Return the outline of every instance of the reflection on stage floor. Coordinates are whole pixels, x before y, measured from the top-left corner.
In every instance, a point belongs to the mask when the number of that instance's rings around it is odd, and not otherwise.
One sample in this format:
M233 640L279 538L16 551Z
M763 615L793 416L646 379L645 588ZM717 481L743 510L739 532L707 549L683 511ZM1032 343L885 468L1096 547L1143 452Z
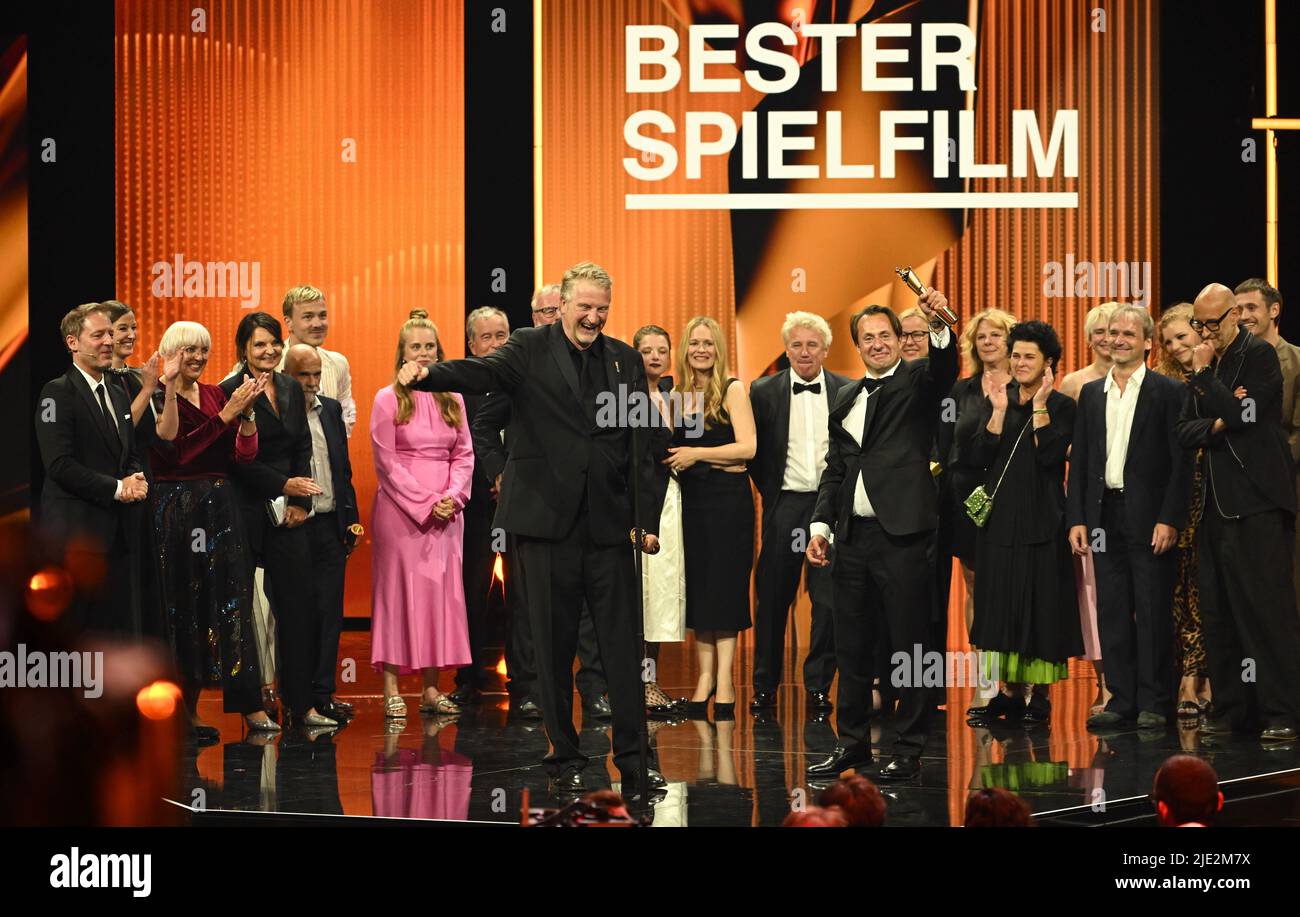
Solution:
M339 697L356 705L357 716L339 729L293 730L271 737L245 731L239 717L222 714L219 694L206 691L199 709L204 720L221 728L220 743L185 752L186 804L210 813L280 813L517 824L525 787L534 806L554 804L541 761L548 748L542 722L509 715L506 693L490 693L457 718L417 716L418 675L402 681L411 713L405 720L384 720L380 677L369 667L369 633L349 632L343 636L342 660L355 660L356 681L340 684ZM917 781L882 787L888 802L887 825L942 826L959 824L970 791L994 785L1015 791L1045 822L1090 824L1146 821L1152 777L1161 760L1180 751L1205 756L1224 782L1300 770L1300 752L1294 744L1266 745L1254 737L1211 738L1172 722L1166 730L1124 729L1098 734L1083 725L1096 690L1089 665L1075 661L1068 680L1053 687L1051 725L1030 729L1011 724L989 729L968 727L964 713L974 689L949 688L947 709L939 711ZM814 803L820 787L804 775L805 767L835 747L834 712L824 718L807 709L801 684L783 684L775 711L756 717L748 713L750 653L741 655L736 722L682 721L650 724L669 793L654 807L654 825L778 826L794 806ZM592 756L584 776L589 786L618 788L618 773L610 761L608 723L585 721L575 697L575 723L580 724L582 748ZM660 682L673 697L689 694L692 684L687 646L664 644L659 662ZM891 731L887 721L880 728L886 754ZM441 687L450 691L452 673L445 672Z

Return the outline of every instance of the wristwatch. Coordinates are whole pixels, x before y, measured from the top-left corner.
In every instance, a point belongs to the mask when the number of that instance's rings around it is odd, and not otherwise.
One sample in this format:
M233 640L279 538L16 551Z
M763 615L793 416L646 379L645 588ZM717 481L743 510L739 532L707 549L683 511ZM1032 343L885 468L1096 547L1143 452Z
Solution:
M250 408L247 413L240 415L243 420L250 423L255 423L255 409Z

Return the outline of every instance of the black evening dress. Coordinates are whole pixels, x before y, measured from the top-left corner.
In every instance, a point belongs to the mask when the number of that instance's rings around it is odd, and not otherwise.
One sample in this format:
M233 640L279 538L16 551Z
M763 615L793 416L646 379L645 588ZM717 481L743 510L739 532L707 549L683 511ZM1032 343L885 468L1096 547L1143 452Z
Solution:
M1006 468L985 527L978 530L974 586L974 615L970 643L995 657L999 681L1047 685L1068 676L1068 659L1084 654L1071 553L1066 535L1064 483L1066 457L1073 433L1076 403L1067 396L1053 390L1047 402L1050 423L1036 431L1031 427L1033 403L1019 404L1019 385L1008 384L1008 407L1001 436L986 431L993 405L986 401L980 423L964 444L971 461L987 469L983 483L991 493ZM1012 449L1021 430L1025 431L1018 448Z
M754 554L755 508L748 474L724 471L704 462L698 462L677 477L681 489L686 581L686 627L698 631L737 632L751 627L750 583ZM687 436L694 428L678 425L673 438L673 446L714 447L735 443L734 426L728 422L706 427L698 437ZM728 388L738 380L729 379Z

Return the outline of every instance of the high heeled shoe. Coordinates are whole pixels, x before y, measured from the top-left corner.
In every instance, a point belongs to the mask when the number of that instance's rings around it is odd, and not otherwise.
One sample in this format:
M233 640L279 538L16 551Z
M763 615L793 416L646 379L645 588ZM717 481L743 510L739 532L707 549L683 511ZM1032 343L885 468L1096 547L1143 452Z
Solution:
M259 720L255 720L245 715L245 721L249 731L256 732L277 733L282 731L281 727L278 723L271 719Z
M713 698L716 693L716 685L709 693L705 700L700 702L692 701L687 701L685 713L688 719L695 720L707 720L707 713L709 700Z
M715 721L734 721L735 717L734 713L735 701L725 703L714 700L714 717Z

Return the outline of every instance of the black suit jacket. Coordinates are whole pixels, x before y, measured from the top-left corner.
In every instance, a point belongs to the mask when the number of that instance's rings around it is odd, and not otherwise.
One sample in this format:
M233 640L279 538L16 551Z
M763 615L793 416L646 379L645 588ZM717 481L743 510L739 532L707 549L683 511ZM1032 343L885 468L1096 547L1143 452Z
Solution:
M272 410L264 392L253 404L258 437L258 454L252 463L231 463L231 476L236 486L248 538L255 554L261 554L263 532L268 521L265 503L282 495L285 484L290 477L309 477L312 451L311 437L305 412L305 398L300 384L290 376L276 371L271 382L275 387L278 414ZM219 385L228 397L239 387L247 370L243 366ZM310 497L289 497L287 502L310 512Z
M812 521L829 525L838 541L848 541L855 491L860 472L879 523L889 535L906 536L936 529L938 522L936 489L929 465L941 412L941 403L956 379L958 369L956 335L950 331L947 347L930 346L929 356L915 361L901 361L891 378L867 399L862 446L842 424L861 389L861 382L841 387L829 416L830 436L826 467L822 475Z
M1194 454L1178 442L1177 427L1184 397L1184 385L1147 368L1138 392L1124 465L1124 507L1131 537L1147 538L1158 522L1181 530L1186 524ZM1107 453L1106 396L1104 378L1084 385L1080 393L1073 432L1067 499L1067 526L1084 525L1090 532L1101 527Z
M419 390L473 393L502 392L511 401L510 444L494 525L518 536L559 540L567 535L585 502L589 506L592 537L599 544L627 543L633 525L630 489L632 430L625 426L596 427L580 400L580 385L561 323L517 330L505 345L486 357L447 361L431 366L426 377L412 387ZM610 388L649 399L641 356L624 342L605 336L603 342L605 371ZM651 454L663 428L637 430L642 523L647 532L657 533L658 508L655 504Z
M52 537L61 541L73 535L89 537L106 552L119 536L119 526L126 525L125 535L131 543L138 516L138 505L120 503L114 499L119 479L143 470L131 418L130 403L122 386L106 382L106 394L117 419L117 437L111 440L100 418L104 415L94 394L77 368L70 365L66 373L43 386L35 415L35 430L45 475L40 504L40 526Z
M757 379L750 385L750 397L756 426L757 440L756 454L749 464L749 473L761 495L765 506L772 505L782 488L788 451L791 393L790 379L792 370L788 368L774 374ZM824 370L825 388L819 396L804 392L801 397L825 397L828 409L836 403L836 397L840 389L853 383L849 378Z
M350 526L359 522L359 516L347 444L348 440L346 426L343 420L341 404L335 399L318 394L317 399L322 406L320 420L327 446L335 505L335 513L340 541L351 551L357 538L348 530Z
M1228 517L1275 507L1294 514L1296 510L1294 479L1286 435L1282 426L1283 379L1276 348L1242 329L1220 358L1187 380L1188 393L1178 424L1179 442L1186 448L1206 447L1207 472L1205 478L1208 496L1211 477L1218 510ZM1246 405L1232 394L1239 387L1244 387L1253 403L1253 415L1247 413ZM1215 435L1210 432L1217 417L1225 421L1226 429ZM1206 513L1217 508L1206 502Z

